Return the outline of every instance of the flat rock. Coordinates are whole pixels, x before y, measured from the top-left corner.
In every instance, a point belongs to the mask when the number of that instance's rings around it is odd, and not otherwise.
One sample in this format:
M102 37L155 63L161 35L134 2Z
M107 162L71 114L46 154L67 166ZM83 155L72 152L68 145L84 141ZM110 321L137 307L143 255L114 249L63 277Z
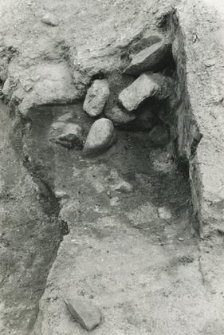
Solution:
M116 106L111 109L110 109L105 113L106 117L112 121L115 126L121 126L131 122L132 121L136 119L136 115L135 114L131 114L124 111L120 108L117 106Z
M51 13L45 13L42 18L41 21L43 23L47 25L54 26L58 26L60 21L59 20L57 16Z
M63 146L70 149L75 148L81 149L83 145L83 131L81 127L77 124L73 123L56 122L51 126L50 135L50 140Z
M101 313L99 309L89 300L83 298L77 297L69 297L65 299L65 303L67 308L74 320L78 322L82 327L88 331L90 331L97 327L101 322Z
M154 44L147 48L132 56L130 57L132 58L131 62L124 72L126 74L134 75L138 75L146 71L157 71L162 69L166 67L168 64L171 58L172 51L172 47L170 43L163 42L159 42Z
M101 118L93 123L86 140L83 151L85 155L90 156L99 154L103 152L111 146L115 141L115 136L114 127L112 121L109 120L104 118Z
M88 114L93 117L99 116L103 111L106 103L109 97L110 93L108 81L104 79L100 80L95 80L92 85L89 89L88 91L85 99L83 108L86 112Z
M152 142L157 146L165 146L169 143L170 139L170 135L168 130L165 126L157 125L157 126L153 128L153 130L149 133L149 137Z
M119 100L126 110L130 112L135 111L140 105L143 102L147 99L156 95L156 93L160 90L160 86L159 85L153 78L154 77L149 74L143 74L137 79L129 86L122 91L119 96Z

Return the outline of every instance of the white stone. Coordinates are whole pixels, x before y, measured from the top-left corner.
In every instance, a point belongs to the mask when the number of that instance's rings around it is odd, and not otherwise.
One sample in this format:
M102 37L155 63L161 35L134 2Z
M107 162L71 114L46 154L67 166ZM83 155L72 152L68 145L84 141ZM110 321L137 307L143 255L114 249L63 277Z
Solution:
M89 89L86 96L84 103L83 108L86 112L88 114L93 117L99 116L103 111L110 94L109 85L107 81L108 80L102 79L104 80L95 80L92 85Z
M93 123L86 140L83 151L85 155L89 156L94 155L100 154L101 153L110 147L115 141L115 135L113 123L109 120L104 118L101 118Z
M168 208L164 207L160 207L159 209L158 207L158 215L161 219L166 220L170 220L172 218L172 214L170 210Z
M130 112L135 111L140 105L143 102L147 99L156 95L156 94L159 90L160 86L154 81L152 76L149 74L143 74L137 79L129 86L122 91L119 96L119 100L126 110Z

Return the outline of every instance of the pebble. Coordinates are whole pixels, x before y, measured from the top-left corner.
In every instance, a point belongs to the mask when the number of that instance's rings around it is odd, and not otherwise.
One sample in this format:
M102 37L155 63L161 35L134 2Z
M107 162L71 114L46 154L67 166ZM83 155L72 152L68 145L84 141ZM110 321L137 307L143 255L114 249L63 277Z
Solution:
M117 191L123 193L129 193L133 192L133 186L129 183L125 181L121 181L121 182L114 186L113 189L115 191Z
M110 93L108 81L105 79L101 79L103 80L95 80L92 85L89 89L86 96L83 107L84 111L89 115L93 117L96 117L100 115L103 111L106 103L109 97Z
M47 25L54 26L58 26L59 24L59 20L57 16L51 13L48 13L44 14L43 18L42 16L41 22Z
M172 218L172 214L170 210L168 208L164 207L160 207L159 209L158 207L158 214L161 219L166 220L170 220Z
M116 139L113 123L109 120L105 118L101 118L93 123L88 135L84 146L83 153L87 156L94 156L102 153L106 150L111 146L112 146Z
M78 297L73 297L69 296L69 297L65 299L65 302L67 309L76 322L78 322L82 327L88 331L90 331L96 328L101 322L102 317L101 314L100 310L93 304L92 300L89 300L85 298Z
M114 207L119 205L120 201L118 197L115 197L111 198L110 202L110 206Z

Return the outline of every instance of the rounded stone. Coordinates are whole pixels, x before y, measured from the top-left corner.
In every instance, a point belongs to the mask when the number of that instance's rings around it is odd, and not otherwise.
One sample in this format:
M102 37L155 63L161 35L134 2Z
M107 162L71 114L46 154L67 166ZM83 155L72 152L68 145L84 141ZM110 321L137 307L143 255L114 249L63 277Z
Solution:
M86 156L90 156L99 154L103 152L109 148L115 141L115 135L113 123L109 120L105 118L101 118L93 123L86 140L83 151Z

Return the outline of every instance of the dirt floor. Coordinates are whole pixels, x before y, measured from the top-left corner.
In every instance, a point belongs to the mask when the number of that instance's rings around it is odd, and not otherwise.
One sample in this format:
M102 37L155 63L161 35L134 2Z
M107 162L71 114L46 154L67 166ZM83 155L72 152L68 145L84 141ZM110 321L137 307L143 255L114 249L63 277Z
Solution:
M222 216L223 162L222 154L223 124L221 113L223 98L220 92L222 85L222 48L223 6L221 1L215 1L216 8L210 0L188 3L180 1L89 0L85 1L35 0L16 1L0 0L0 83L4 96L4 104L0 105L0 329L2 335L69 335L87 334L68 314L63 301L69 290L92 300L101 310L103 317L101 325L91 333L98 335L149 334L158 335L181 334L200 335L224 335L223 230L219 229L215 239L200 240L192 227L195 222L192 212L190 185L186 168L181 169L174 158L170 145L160 148L155 147L150 141L147 133L116 130L117 143L104 154L95 159L86 159L79 150L69 150L50 142L48 137L51 124L62 114L69 112L88 130L92 121L82 110L82 100L74 105L74 100L81 99L91 76L102 70L108 73L115 73L122 64L127 49L131 41L138 41L144 34L157 32L162 13L172 6L178 5L180 22L186 24L187 70L191 84L189 92L204 136L198 151L198 156L202 161L200 172L207 188L203 188L207 205L216 204L206 223L211 222L216 210L220 229L223 221ZM41 22L42 15L49 11L58 16L60 22L57 27L50 27ZM129 192L115 191L116 185L124 181L129 182L133 189ZM9 112L9 108L24 115L31 110L27 124ZM203 56L203 63L197 60L198 53L204 54L205 44L208 49L208 58ZM162 219L159 214L164 209L172 214L169 219ZM109 77L116 89L116 78ZM220 44L209 43L217 38ZM216 56L216 63L210 62ZM213 109L208 114L206 108Z

